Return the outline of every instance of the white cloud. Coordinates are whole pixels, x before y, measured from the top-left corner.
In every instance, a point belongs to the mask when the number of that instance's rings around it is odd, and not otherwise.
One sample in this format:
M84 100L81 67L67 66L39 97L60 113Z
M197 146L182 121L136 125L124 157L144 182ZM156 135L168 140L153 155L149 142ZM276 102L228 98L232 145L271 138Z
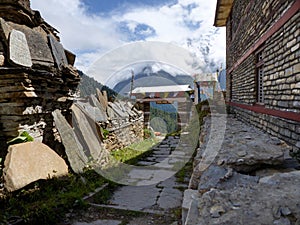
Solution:
M121 22L126 23L129 32L134 32L138 24L144 24L154 29L154 35L147 36L151 30L142 31L141 34L145 34L148 41L159 41L176 43L181 46L188 47L187 38L193 42L189 49L200 57L204 57L198 48L207 46L209 47L211 56L217 61L225 61L225 29L223 28L215 34L215 28L213 28L213 23L215 12L216 0L211 1L203 0L179 0L176 4L159 7L143 7L139 6L111 12L110 16L97 15L89 13L82 0L49 0L45 1L37 0L31 0L32 8L40 11L44 19L56 28L61 32L60 36L64 46L77 54L77 59L76 66L84 71L88 68L90 64L100 58L106 52L119 46L124 44L124 40L127 40L127 34L119 30L119 25ZM200 24L200 28L196 27Z
M98 49L103 49L105 50L113 48L122 43L119 37L123 34L116 33L116 23L109 18L88 14L87 10L80 0L49 0L45 1L37 0L31 0L32 8L37 9L41 12L43 18L61 32L60 36L65 47L77 52L83 52Z

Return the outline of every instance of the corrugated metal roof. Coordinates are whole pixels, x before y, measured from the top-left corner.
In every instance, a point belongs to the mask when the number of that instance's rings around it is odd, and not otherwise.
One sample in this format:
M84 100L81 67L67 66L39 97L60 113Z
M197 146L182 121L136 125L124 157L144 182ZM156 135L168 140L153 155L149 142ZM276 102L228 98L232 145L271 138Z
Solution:
M142 93L155 93L172 92L182 92L193 91L193 89L189 86L191 85L173 85L171 86L162 86L144 87L139 87L135 88L132 92L133 94Z
M214 26L219 27L226 26L227 18L229 17L234 0L218 0L216 9L215 16Z

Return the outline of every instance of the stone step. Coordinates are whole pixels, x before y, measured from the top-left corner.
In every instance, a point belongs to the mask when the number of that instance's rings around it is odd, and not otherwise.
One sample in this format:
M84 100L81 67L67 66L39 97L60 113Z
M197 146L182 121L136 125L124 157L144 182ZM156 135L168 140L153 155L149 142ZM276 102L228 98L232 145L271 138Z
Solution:
M124 206L114 205L100 204L90 203L88 204L94 207L105 208L121 210L123 210L137 212L147 213L159 215L164 215L165 213L164 211L158 210L147 209L137 210L129 208Z

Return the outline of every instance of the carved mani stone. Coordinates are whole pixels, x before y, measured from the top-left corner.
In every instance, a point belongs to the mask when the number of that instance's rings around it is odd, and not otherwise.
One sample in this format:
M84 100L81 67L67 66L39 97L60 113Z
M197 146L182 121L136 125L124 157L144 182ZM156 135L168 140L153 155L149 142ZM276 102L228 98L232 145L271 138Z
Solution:
M54 62L50 48L48 45L46 37L45 36L45 39L43 35L47 35L37 31L36 31L26 27L23 27L18 30L21 30L26 36L28 41L28 45L30 50L31 55L33 64L37 64L49 66L54 66Z
M59 69L61 69L64 67L62 66L68 65L68 61L66 56L65 51L61 43L58 42L52 35L48 35L48 37L52 51L52 52L55 62Z
M11 34L10 32L9 45L9 60L14 64L26 67L30 67L32 66L32 62L29 48L27 42L25 34L23 32L15 30L12 30Z

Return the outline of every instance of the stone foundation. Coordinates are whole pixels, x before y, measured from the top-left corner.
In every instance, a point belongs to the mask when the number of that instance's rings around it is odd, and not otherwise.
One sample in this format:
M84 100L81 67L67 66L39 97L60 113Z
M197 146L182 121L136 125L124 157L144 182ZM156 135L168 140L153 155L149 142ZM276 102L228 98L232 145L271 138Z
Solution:
M283 140L292 146L294 152L300 151L300 123L296 121L289 120L268 115L257 113L249 110L243 109L236 107L231 107L231 111L236 115L236 117L246 123L253 125L266 132Z

